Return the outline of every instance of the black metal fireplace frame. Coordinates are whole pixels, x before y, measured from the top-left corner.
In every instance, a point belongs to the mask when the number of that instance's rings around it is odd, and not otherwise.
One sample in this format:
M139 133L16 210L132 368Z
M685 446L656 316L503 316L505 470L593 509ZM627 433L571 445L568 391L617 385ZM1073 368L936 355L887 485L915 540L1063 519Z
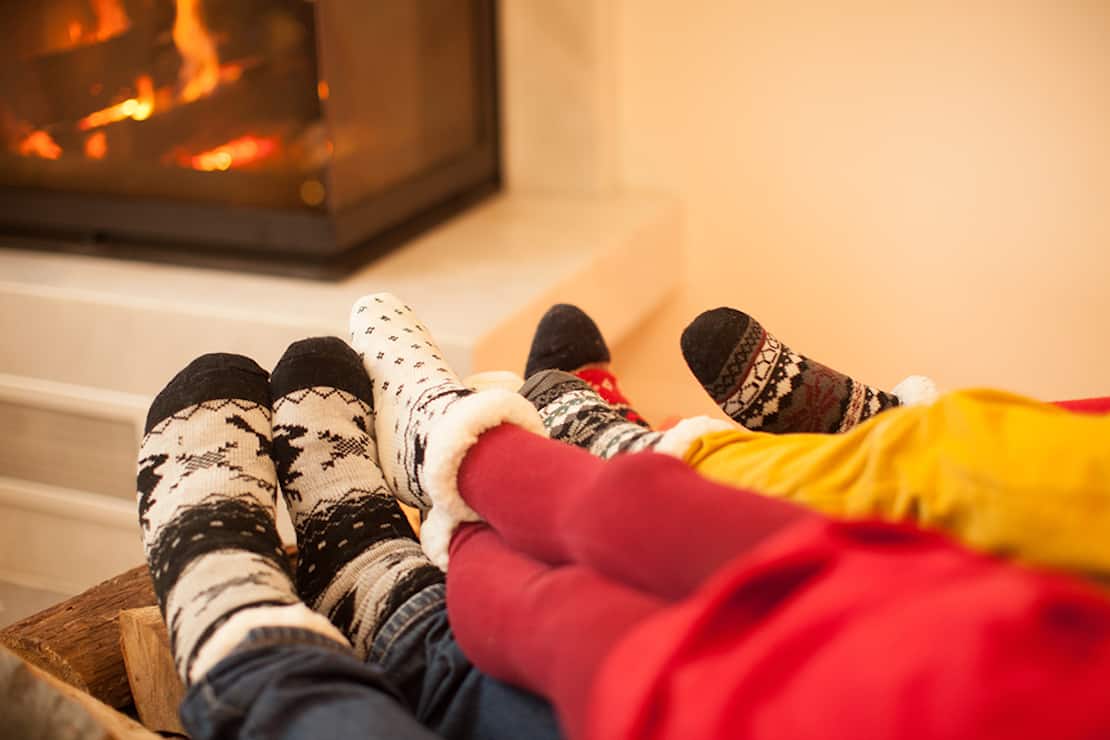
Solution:
M363 201L332 213L314 211L182 202L162 199L145 199L0 186L0 246L37 249L335 280L496 191L501 184L497 49L497 0L476 0L474 21L479 54L476 60L479 130L478 144L462 155L372 196L373 208Z

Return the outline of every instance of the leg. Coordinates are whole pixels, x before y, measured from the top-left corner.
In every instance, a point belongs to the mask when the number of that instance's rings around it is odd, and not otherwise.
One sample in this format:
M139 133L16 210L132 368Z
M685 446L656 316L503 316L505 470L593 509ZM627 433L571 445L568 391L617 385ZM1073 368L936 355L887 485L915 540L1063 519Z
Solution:
M493 678L476 668L459 646L447 617L446 590L442 583L426 588L399 607L379 631L374 641L369 659L384 670L421 723L446 738L557 740L560 736L553 708L543 698Z
M300 550L296 579L299 592L308 604L325 615L348 637L358 656L365 658L376 631L399 605L428 585L442 582L442 573L426 559L404 514L386 486L377 460L371 387L360 360L351 348L336 337L301 340L290 346L275 367L270 385L274 403L274 452L281 488L292 517Z
M947 532L973 548L1014 555L1024 561L1107 577L1110 571L1110 455L1110 417L1073 414L1052 406L995 391L966 391L947 395L931 406L891 410L843 435L765 435L742 430L708 435L690 448L685 459L694 469L713 480L801 503L835 516L910 521Z
M277 482L271 455L271 415L266 373L246 357L207 354L190 364L153 400L141 449L138 482L140 522L155 590L170 632L175 662L189 689L183 717L192 737L266 736L295 738L313 735L322 727L335 728L343 736L431 738L396 700L382 674L355 661L344 637L324 618L299 601L274 522Z
M442 572L428 561L378 468L371 386L360 359L349 346L336 338L316 338L293 343L275 367L270 383L274 402L274 454L281 484L301 546L296 582L304 599L331 619L352 642L356 656L380 667L420 723L447 738L557 738L557 728L551 708L544 701L483 675L462 655L447 624Z
M750 316L730 308L718 308L701 314L684 330L681 341L683 354L693 374L723 411L746 428L774 433L801 432L843 432L882 411L905 403L901 390L918 381L908 381L892 394L873 388L795 352L779 341ZM929 380L926 386L936 395Z
M613 579L670 600L687 596L725 563L786 526L809 516L799 507L709 482L672 457L651 454L629 455L605 462L577 449L532 434L509 424L485 433L464 459L458 479L461 496L491 524L510 546L534 558L552 563L582 563Z
M570 738L582 738L594 680L610 651L633 627L664 609L664 602L608 580L581 566L548 567L510 550L487 525L472 525L460 530L453 540L448 585L450 618L461 646L483 671L547 697L557 708L562 726Z
M183 722L194 740L212 740L236 737L299 740L306 738L367 738L373 740L432 740L441 737L421 724L405 707L380 670L355 657L350 650L319 642L311 633L278 628L263 628L253 631L238 648L190 687L180 710Z

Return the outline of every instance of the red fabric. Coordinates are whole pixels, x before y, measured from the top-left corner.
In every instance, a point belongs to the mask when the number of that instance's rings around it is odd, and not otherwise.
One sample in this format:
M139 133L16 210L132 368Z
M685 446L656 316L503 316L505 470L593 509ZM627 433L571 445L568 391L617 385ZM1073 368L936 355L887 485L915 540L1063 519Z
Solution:
M549 564L576 563L590 566L607 577L669 600L685 597L739 553L751 549L763 539L796 520L815 516L796 505L709 482L675 458L648 453L621 456L606 463L578 448L537 436L508 424L485 433L464 459L457 481L463 497L515 550Z
M482 526L461 528L452 543L448 601L452 625L461 646L480 669L543 694L555 703L571 739L799 738L1075 739L1110 737L1110 601L1084 584L974 554L936 535L888 524L834 523L790 510L769 515L761 538L760 510L751 494L713 487L688 469L656 455L635 455L607 463L508 426L487 432L467 456L458 480L463 495L501 534ZM746 503L732 513L725 495ZM666 594L686 594L666 607ZM737 546L725 557L728 534ZM738 516L746 505L753 519ZM700 575L683 576L688 565Z
M1110 738L1110 701L1105 700L1110 674L1110 604L1091 588L1061 577L1037 573L971 553L933 535L884 524L807 523L793 527L750 556L741 557L691 599L648 620L614 648L597 681L586 737L604 739L767 738L872 738L927 739Z
M1072 411L1084 413L1106 413L1110 412L1110 397L1105 397L1101 398L1094 398L1058 401L1054 404Z
M665 605L661 600L605 579L584 566L550 567L511 550L489 526L467 524L452 539L447 581L449 618L456 638L467 656L487 674L550 698L558 711L563 728L573 737L583 738L594 677L613 646L636 625L661 612Z
M627 420L640 423L644 419L631 408L631 404L620 389L615 375L608 371L599 368L587 367L574 372L573 374L588 383L599 396L611 406L618 407Z

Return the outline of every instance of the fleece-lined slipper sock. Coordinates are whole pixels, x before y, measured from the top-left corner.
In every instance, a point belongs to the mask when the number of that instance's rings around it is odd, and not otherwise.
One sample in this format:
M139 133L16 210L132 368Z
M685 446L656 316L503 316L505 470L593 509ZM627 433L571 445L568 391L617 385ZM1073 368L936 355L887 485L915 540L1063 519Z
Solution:
M596 323L581 308L568 304L555 304L541 318L534 333L525 369L526 379L543 370L556 369L573 374L584 381L627 420L648 427L647 423L632 407L620 388L616 377L610 370L610 352Z
M884 410L908 403L931 402L936 395L935 386L927 379L916 376L905 381L892 394L872 387L795 352L764 329L753 317L731 308L723 307L702 313L683 332L681 339L682 352L690 369L707 392L726 414L748 429L774 433L812 432L829 433L843 432ZM914 393L899 397L899 389L912 387Z
M706 433L735 428L730 423L705 417L686 419L666 431L651 431L638 424L626 420L619 411L611 407L583 380L571 374L557 370L548 370L531 375L519 392L535 406L550 437L587 450L595 456L606 459L622 454L648 450L681 457L696 439Z
M211 354L200 357L179 373L154 399L147 418L139 455L138 508L144 547L158 601L167 625L176 666L186 683L194 683L241 642L252 629L263 627L295 627L319 633L346 648L346 640L327 619L312 611L298 598L275 522L277 479L271 453L271 411L267 374L250 359L237 355Z
M482 432L504 423L512 423L539 434L545 434L535 409L518 394L498 388L476 392L464 386L447 364L433 338L409 307L389 293L380 293L363 297L354 305L350 319L351 343L362 359L371 381L379 459L388 486L401 501L430 513L421 528L421 539L426 553L440 568L446 568L449 539L458 523L480 519L460 497L456 479L463 458Z
M425 587L443 582L443 573L427 560L409 523L387 486L377 461L372 394L369 380L357 354L344 342L334 336L302 340L291 345L274 368L270 382L274 406L274 456L280 485L293 521L299 547L296 583L302 599L317 611L327 616L349 639L358 657L366 660L375 633L396 608Z

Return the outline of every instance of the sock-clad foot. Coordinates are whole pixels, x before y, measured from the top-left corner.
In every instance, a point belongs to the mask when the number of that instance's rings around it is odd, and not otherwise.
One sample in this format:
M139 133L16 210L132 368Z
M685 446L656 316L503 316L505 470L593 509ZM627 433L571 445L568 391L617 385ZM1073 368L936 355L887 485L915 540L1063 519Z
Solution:
M302 340L290 346L275 367L270 380L274 411L274 454L281 488L293 521L299 547L296 581L301 597L315 610L326 615L347 636L359 658L367 658L375 632L402 603L427 586L443 582L442 572L427 560L408 521L386 485L377 461L373 402L369 379L357 354L339 338L325 337Z
M520 394L535 406L550 437L587 450L595 456L607 459L622 454L649 450L681 457L695 440L703 434L734 428L729 422L699 417L684 420L665 432L653 431L628 420L616 409L612 407L583 380L571 374L557 370L547 370L532 375L520 390Z
M776 433L809 432L832 433L845 431L882 411L902 404L910 399L871 387L795 352L764 329L754 318L734 309L723 307L702 313L684 331L681 338L682 352L690 369L707 392L726 414L748 429ZM927 385L926 394L936 395L930 380L917 378Z
M554 369L571 373L584 381L627 420L645 426L649 426L634 409L621 391L616 378L610 369L610 352L596 323L581 308L568 304L556 304L549 309L540 320L534 333L525 369L525 377L529 378L540 371Z
M461 461L482 432L504 423L513 423L542 435L544 429L531 405L517 394L500 388L476 392L464 386L447 364L432 337L410 308L390 293L381 293L362 297L353 307L350 320L351 344L359 354L371 381L379 459L387 484L400 501L429 512L420 532L425 551L439 567L445 567L450 536L458 522L480 519L459 496L456 480Z
M154 399L147 418L139 455L138 507L144 547L158 601L168 628L175 665L187 684L195 682L239 644L252 629L277 626L301 628L316 632L346 647L345 639L330 623L299 600L275 523L277 480L271 454L271 411L267 373L246 357L214 353L200 357L179 373Z

